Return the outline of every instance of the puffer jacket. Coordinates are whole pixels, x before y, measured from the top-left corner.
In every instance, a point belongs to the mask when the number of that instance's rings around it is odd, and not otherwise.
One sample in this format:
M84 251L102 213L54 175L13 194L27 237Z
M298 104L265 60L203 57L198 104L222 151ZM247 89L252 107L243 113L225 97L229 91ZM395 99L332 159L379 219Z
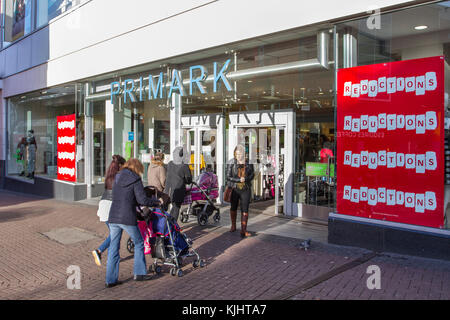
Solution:
M229 187L236 188L236 183L240 183L240 178L238 175L238 167L237 160L234 158L227 162L226 172L226 176L227 184ZM246 159L245 166L245 183L249 189L250 187L251 189L251 185L253 178L254 180L254 168L253 164L250 164Z
M111 223L135 226L137 225L136 210L136 206L141 205L150 207L159 205L159 201L147 197L140 176L128 169L123 169L116 175L112 193L112 202L108 222Z

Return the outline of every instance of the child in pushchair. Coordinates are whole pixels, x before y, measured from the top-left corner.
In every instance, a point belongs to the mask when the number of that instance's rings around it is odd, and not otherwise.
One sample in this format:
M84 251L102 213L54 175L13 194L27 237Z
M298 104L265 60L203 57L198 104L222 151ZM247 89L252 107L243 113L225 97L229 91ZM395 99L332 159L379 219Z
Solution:
M204 267L205 263L192 247L193 242L186 236L173 218L163 209L166 204L163 204L161 208L156 208L150 209L137 207L138 225L144 240L144 254L150 254L154 259L154 263L149 267L149 272L154 272L158 274L162 272L161 264L171 266L170 273L172 276L178 275L180 278L183 274L182 267L184 258L195 256L193 263L193 268ZM127 243L127 248L130 253L134 253L134 245L130 237ZM156 194L156 191L149 186L144 189L149 197Z
M217 199L219 194L218 189L218 180L216 175L208 170L199 175L197 182L193 182L186 190L186 195L183 203L184 205L188 204L190 206L181 210L181 222L185 223L188 222L190 213L191 214L197 217L198 224L202 226L206 224L209 217L214 213L214 222L220 222L220 209L216 207L212 200Z

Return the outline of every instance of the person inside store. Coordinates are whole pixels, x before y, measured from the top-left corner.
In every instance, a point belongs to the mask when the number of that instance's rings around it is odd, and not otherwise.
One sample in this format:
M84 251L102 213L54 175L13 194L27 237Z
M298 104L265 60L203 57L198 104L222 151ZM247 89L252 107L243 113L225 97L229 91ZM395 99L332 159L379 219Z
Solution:
M20 171L19 177L20 176L24 176L25 174L25 161L26 155L27 141L26 137L22 137L17 146L16 155L16 160L18 167L18 171Z
M115 178L112 191L112 201L108 221L110 229L110 245L108 249L108 254L106 272L106 287L109 288L117 285L121 283L118 279L119 273L120 253L119 255L121 237L124 229L129 234L134 244L134 280L139 281L148 280L146 276L147 272L144 251L144 241L137 225L136 207L140 205L142 206L153 207L160 205L160 201L146 196L142 181L142 177L144 170L143 164L136 158L130 158L123 166Z
M105 189L101 198L98 209L97 214L101 222L105 222L105 223L109 231L109 224L108 222L109 214L112 202L112 192L114 180L117 174L126 161L122 156L118 155L113 155L112 160L107 170L105 177ZM108 233L108 236L105 240L96 250L92 251L94 258L95 263L99 266L101 266L101 254L109 247L110 243L110 236Z
M314 146L314 140L311 135L312 134L308 134L306 137L305 142L305 147L304 156L305 162L315 162L317 161L316 156L316 154Z
M237 145L234 151L234 157L227 162L226 179L227 186L232 188L231 195L231 206L230 210L231 226L230 232L236 231L236 223L238 206L240 203L241 215L241 230L240 234L242 238L248 237L252 235L247 230L248 217L249 213L249 206L251 195L251 186L254 175L254 169L253 164L250 164L245 152L245 148L241 145Z
M185 197L186 193L186 184L190 184L192 181L192 177L190 169L188 163L185 159L186 157L186 153L183 147L176 147L172 154L172 160L168 163L167 168L166 184L164 191L170 198L172 206L170 214L177 222L179 215L180 209Z
M27 158L28 164L27 173L28 171L27 178L35 179L34 178L35 170L35 166L37 147L36 141L34 135L34 129L33 131L32 129L28 131L26 142L27 140Z
M333 145L330 141L328 137L324 135L321 135L321 142L322 148L320 151L320 162L323 163L328 163L329 159L332 158L333 158Z

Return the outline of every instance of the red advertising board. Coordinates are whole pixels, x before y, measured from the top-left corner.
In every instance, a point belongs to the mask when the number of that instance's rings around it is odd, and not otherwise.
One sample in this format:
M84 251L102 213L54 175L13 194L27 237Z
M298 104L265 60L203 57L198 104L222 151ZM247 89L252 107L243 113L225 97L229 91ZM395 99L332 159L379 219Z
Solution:
M338 71L337 121L337 212L341 214L432 227L443 227L444 220L444 57L439 57L425 58L342 69Z
M74 182L76 181L76 120L75 114L57 117L57 176L59 180L62 180Z

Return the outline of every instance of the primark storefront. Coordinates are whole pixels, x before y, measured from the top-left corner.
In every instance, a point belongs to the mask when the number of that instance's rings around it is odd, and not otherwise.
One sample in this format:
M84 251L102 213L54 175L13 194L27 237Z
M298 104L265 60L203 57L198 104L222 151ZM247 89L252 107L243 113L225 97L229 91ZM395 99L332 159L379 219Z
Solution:
M317 25L221 46L208 50L170 58L64 85L8 98L8 143L5 188L66 199L79 200L101 195L104 187L104 174L113 154L139 158L147 168L155 151L163 151L167 163L175 146L182 145L189 151L192 174L197 177L206 168L217 174L222 189L225 183L225 162L232 158L234 147L239 143L243 144L256 171L252 189L253 206L260 206L273 213L300 217L306 220L329 223L329 242L379 247L391 229L401 233L392 235L392 244L407 231L415 231L414 239L429 236L440 243L433 252L441 252L450 239L447 215L447 204L446 139L448 132L445 122L447 111L447 74L450 50L448 39L450 24L449 2L439 2L385 13L378 20L358 19ZM404 181L397 191L408 186L411 181L423 181L422 169L408 171L406 165L400 167L401 159L392 168L382 161L391 153L410 155L434 155L436 166L429 190L404 190L404 203L409 201L408 195L415 194L415 205L408 206L391 203L399 212L413 208L413 213L397 214L385 209L395 181ZM399 134L394 138L383 124L384 114L401 114L395 107L403 100L405 116L412 115L419 116L426 103L439 105L434 114L437 126L427 131L436 135L425 137L437 142L432 147L414 151L416 138L399 131L402 119L394 131ZM383 90L390 82L382 78L406 79L403 88L407 93L410 74L417 64L417 77L435 71L437 89L418 93L424 100L417 111L413 107L414 102L400 95L389 95ZM74 171L58 169L68 153L59 153L58 126L63 116L73 117L72 156L68 165ZM36 144L34 178L26 177L29 152L20 158L20 142L28 133L32 129ZM363 169L363 154L377 152L378 167L367 173ZM378 130L364 132L362 119L377 116ZM364 191L374 190L376 184L378 203L368 205ZM420 201L431 200L430 206L414 211ZM346 128L345 116L361 120ZM364 84L374 89L374 79L378 96L363 90ZM361 105L354 106L347 97L360 98ZM394 181L382 181L382 176L396 176ZM440 57L441 64L423 58ZM400 146L388 146L395 138ZM396 90L401 91L402 81L396 83ZM414 82L415 89L421 86L420 80ZM428 96L429 92L439 94L437 98ZM413 118L418 128L421 118ZM434 202L427 197L433 190ZM387 107L384 111L377 111L378 106ZM360 116L355 110L364 110Z

